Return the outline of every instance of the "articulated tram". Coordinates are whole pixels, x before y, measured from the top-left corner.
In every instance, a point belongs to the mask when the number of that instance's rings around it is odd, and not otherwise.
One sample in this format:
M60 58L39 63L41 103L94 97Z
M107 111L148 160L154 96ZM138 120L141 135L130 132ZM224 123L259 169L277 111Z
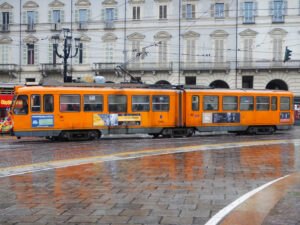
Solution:
M123 134L146 133L156 137L191 136L196 132L218 131L241 132L255 134L273 133L277 130L288 130L294 123L293 100L293 94L287 91L269 90L235 90L202 88L198 86L173 86L110 84L58 84L60 85L29 86L15 87L15 95L11 113L13 122L12 134L19 138L33 136L67 140L90 139L100 138L104 134Z

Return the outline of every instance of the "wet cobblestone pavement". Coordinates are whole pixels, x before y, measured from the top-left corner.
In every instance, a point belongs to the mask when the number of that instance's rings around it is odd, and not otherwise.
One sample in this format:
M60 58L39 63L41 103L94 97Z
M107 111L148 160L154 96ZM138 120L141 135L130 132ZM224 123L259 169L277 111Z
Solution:
M130 157L79 165L71 165L64 168L47 168L43 170L17 175L8 174L0 178L0 224L183 224L204 224L219 211L246 193L277 178L300 171L300 139L299 128L294 130L270 136L263 135L259 136L211 135L200 135L190 138L158 139L152 139L146 136L138 138L116 138L106 137L102 140L91 142L54 142L32 138L18 140L14 138L3 136L0 140L0 169L5 170L9 167L17 167L21 169L27 165L57 161L68 162L80 158L103 156L131 152ZM264 219L262 224L299 224L300 202L300 187L298 183L281 198ZM141 155L133 158L135 152L150 152L152 150L180 148L206 145L207 149L173 153L167 151L157 155ZM246 142L269 141L268 144L259 144L255 146L246 146ZM225 143L236 143L235 147L225 147ZM255 224L250 220L242 222L244 224ZM288 140L280 143L276 145L275 140ZM264 204L263 200L256 204Z

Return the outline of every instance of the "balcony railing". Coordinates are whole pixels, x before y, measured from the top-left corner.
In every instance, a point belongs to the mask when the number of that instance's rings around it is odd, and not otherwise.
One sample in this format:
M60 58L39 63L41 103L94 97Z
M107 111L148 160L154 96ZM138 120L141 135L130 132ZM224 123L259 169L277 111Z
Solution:
M279 61L260 61L246 62L248 63L243 62L239 62L237 67L238 67L239 70L255 70L253 71L265 70L269 71L276 70L300 70L300 60L293 60L285 62Z
M94 71L103 72L114 72L117 65L119 65L122 63L94 63Z
M78 25L78 30L87 30L88 28L88 23L86 22L79 22Z
M159 63L155 62L151 63L152 62L149 62L145 63L131 63L127 65L127 69L130 71L172 71L173 67L173 63L171 62L163 62Z
M218 71L223 71L228 72L230 69L230 63L228 62L181 62L181 69L184 71L211 71L209 72Z
M51 24L51 30L54 31L61 31L62 30L61 25L61 23L55 23Z
M9 32L10 30L10 24L1 24L1 31L4 32Z
M63 64L54 64L48 63L50 64L41 64L41 71L44 76L48 75L49 74L58 74L62 73L63 69Z
M15 64L0 64L0 73L3 74L7 74L11 76L16 77L16 76L15 72L16 74L19 70L19 66Z
M114 29L114 21L105 21L105 29L109 29L107 30L111 29Z
M131 63L127 65L126 64L126 69L130 71L172 71L173 67L173 62L159 63L153 62L155 63L146 62L148 63ZM94 71L101 72L114 72L116 67L119 65L122 65L122 63L94 63Z
M35 24L31 23L30 23L28 24L27 25L27 31L31 32L35 31Z

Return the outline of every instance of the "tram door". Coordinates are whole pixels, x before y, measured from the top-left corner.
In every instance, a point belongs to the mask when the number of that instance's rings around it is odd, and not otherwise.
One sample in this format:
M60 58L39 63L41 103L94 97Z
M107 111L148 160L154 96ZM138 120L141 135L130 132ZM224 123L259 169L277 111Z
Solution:
M186 99L186 121L186 126L190 127L193 126L197 126L201 125L201 119L202 117L200 109L200 95L195 94L191 93L192 94L187 94Z

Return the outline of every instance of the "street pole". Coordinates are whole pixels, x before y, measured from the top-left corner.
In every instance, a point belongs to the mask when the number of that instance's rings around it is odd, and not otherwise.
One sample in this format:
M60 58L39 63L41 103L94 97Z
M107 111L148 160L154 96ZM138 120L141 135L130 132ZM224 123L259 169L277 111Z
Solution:
M55 41L54 42L53 46L55 53L58 57L63 59L63 69L64 83L67 83L72 82L72 75L70 76L67 75L67 62L68 58L75 58L78 53L79 48L79 44L80 38L74 38L75 42L76 51L75 54L70 56L71 51L72 47L72 36L69 36L69 34L70 30L66 28L63 28L64 35L63 54L64 55L59 54L58 51L58 47L59 39L60 39L59 35L55 35L51 38Z

